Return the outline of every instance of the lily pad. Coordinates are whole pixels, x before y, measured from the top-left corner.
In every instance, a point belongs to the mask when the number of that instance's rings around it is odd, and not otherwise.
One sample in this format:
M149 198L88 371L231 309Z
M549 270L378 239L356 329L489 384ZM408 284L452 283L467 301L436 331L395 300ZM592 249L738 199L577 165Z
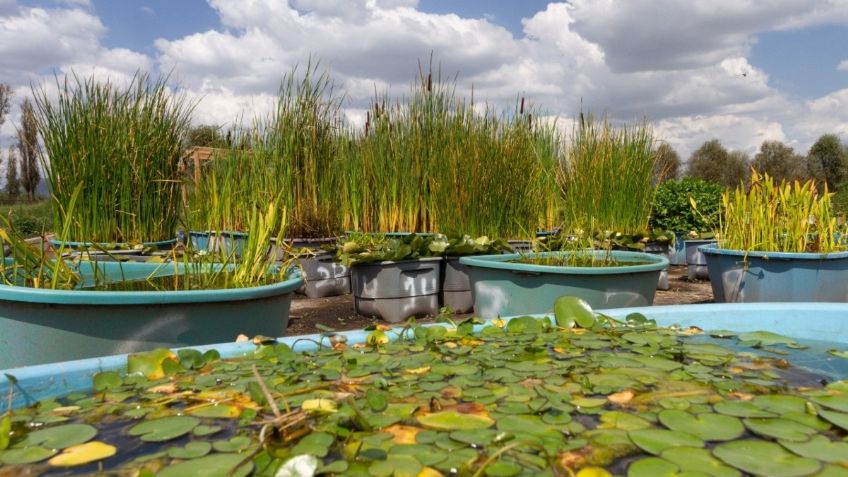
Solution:
M745 432L745 428L737 418L718 414L706 413L693 415L686 411L674 410L664 410L658 414L659 421L665 426L672 430L689 433L706 441L724 441L738 438Z
M128 433L132 436L139 436L142 441L149 442L161 442L171 440L189 433L200 424L199 418L188 416L170 416L142 422L129 429Z
M199 458L190 460L163 468L157 475L157 477L183 477L188 475L208 477L247 477L253 470L254 464L249 460L244 463L244 456L240 454L213 454ZM293 476L298 474L287 474ZM278 473L277 475L287 475Z
M0 453L0 462L7 465L23 465L36 463L44 460L58 453L57 449L49 449L39 446L33 446L24 448L7 450Z
M772 394L770 395L762 395L755 397L752 403L763 410L779 414L783 414L789 412L806 412L807 401L805 399L795 396Z
M502 461L495 461L486 468L485 474L489 477L512 477L520 474L523 470L523 468L515 463Z
M485 414L480 414L462 413L451 410L419 416L417 421L422 425L431 429L452 431L457 430L461 430L484 429L492 426L495 422L492 418Z
M26 436L26 445L40 445L47 448L58 449L62 449L86 442L94 438L98 433L96 428L87 424L69 424L65 425L52 427L35 431Z
M818 412L818 416L828 421L844 430L848 430L848 414L833 411L821 410Z
M738 417L746 417L761 418L776 417L779 415L765 410L748 401L727 400L714 404L715 411L721 414Z
M173 447L168 450L168 456L172 458L181 459L193 459L205 456L212 450L212 444L206 441L195 441L187 443L184 447Z
M241 413L241 408L232 405L222 404L215 405L205 406L196 408L188 412L190 415L209 418L232 419L238 418Z
M835 442L822 435L815 435L808 441L800 442L784 441L782 440L778 442L789 450L803 457L807 457L817 459L826 462L848 462L848 442L837 441Z
M798 477L812 474L821 468L820 462L809 458L796 456L777 444L760 440L746 439L719 444L713 451L714 455L727 464L749 474L777 477Z
M709 474L695 471L683 471L675 464L666 460L656 457L648 457L634 462L628 467L627 476L630 477L709 477Z
M216 452L227 453L241 452L249 447L252 442L250 438L246 436L235 436L228 440L213 441L212 446Z
M681 470L690 471L699 471L714 477L738 477L742 474L736 469L728 466L713 456L709 450L697 448L678 447L665 450L661 455L662 458L677 465Z
M748 418L743 421L747 428L758 435L795 442L808 440L813 435L819 433L816 430L794 421L778 418Z
M591 307L586 301L574 296L561 296L554 301L554 315L558 326L565 328L572 328L576 325L582 328L590 328L595 324L596 320Z
M795 339L767 331L756 331L737 334L737 338L741 341L755 343L759 346L773 346L779 344L797 344Z
M815 403L833 410L844 412L848 412L848 395L841 394L839 395L833 395L812 397L811 400Z
M621 411L612 411L602 414L600 417L601 424L598 426L601 428L611 428L629 431L641 429L645 429L651 427L651 423L643 418L633 414Z
M62 453L52 458L48 461L49 465L55 467L71 467L90 463L105 459L114 455L118 452L116 447L99 441L92 441L66 448Z
M700 448L704 447L704 442L696 436L684 432L659 429L642 429L644 430L629 431L628 436L633 443L643 450L651 454L657 455L668 449L676 447L687 447Z

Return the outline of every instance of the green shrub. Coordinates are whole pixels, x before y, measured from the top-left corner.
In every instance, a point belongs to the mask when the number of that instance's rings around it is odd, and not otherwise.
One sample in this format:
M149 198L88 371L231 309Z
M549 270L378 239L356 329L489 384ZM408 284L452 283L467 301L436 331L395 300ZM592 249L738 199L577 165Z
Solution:
M687 177L682 179L667 181L657 187L654 199L653 209L650 223L652 228L677 232L712 232L718 227L721 198L723 188L718 184L692 177ZM692 208L690 198L697 204L697 211Z

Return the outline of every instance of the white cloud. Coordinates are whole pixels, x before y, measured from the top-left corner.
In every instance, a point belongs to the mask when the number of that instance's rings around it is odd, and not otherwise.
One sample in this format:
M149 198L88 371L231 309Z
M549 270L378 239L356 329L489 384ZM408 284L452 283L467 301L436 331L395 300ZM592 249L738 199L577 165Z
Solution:
M842 60L837 66L837 70L842 71L848 71L848 59L844 60Z

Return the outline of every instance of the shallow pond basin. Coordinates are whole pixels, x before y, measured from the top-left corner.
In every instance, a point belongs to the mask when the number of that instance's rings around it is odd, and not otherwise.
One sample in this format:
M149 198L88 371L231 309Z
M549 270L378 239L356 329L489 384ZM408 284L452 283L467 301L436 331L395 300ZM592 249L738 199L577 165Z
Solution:
M598 475L658 476L663 475L845 475L840 463L848 460L848 384L838 381L848 375L845 332L848 305L706 306L605 310L603 317L571 305L549 318L522 317L482 326L467 321L453 329L431 326L282 339L199 348L195 351L160 352L14 370L12 437L0 454L0 472L17 470L52 475L86 474L103 469L147 475L185 475L208 470L213 475L566 475L590 467ZM8 381L0 383L0 393L8 393Z

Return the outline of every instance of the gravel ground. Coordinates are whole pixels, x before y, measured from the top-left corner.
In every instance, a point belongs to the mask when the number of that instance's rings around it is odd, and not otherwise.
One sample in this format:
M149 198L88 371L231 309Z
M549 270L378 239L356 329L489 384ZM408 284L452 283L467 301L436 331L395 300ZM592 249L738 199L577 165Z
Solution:
M378 321L358 315L354 312L352 294L340 296L314 299L310 299L297 294L292 302L288 331L289 336L322 332L315 325L320 324L338 330L360 329ZM666 291L657 290L654 305L709 303L713 301L712 291L709 281L688 281L687 276L687 268L683 266L671 266L669 272L669 279L670 289ZM421 322L433 321L425 318L417 320Z

